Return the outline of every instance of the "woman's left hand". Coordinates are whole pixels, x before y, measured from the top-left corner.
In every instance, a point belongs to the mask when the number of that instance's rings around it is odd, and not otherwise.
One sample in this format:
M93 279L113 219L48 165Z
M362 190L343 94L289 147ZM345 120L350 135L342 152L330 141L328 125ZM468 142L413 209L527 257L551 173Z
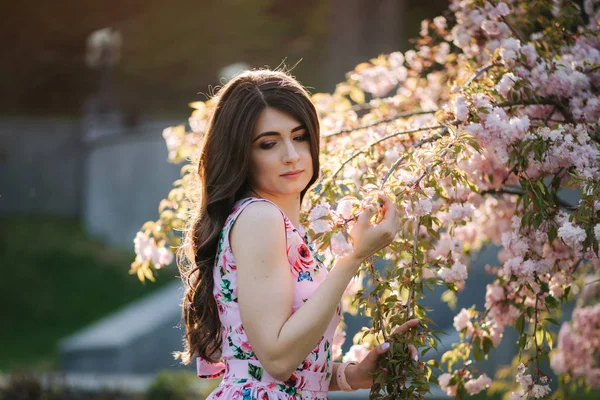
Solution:
M347 381L353 389L366 389L371 388L373 381L373 374L377 368L377 361L380 355L386 353L389 349L389 343L384 343L371 350L368 354L361 362L356 365L351 365L347 367L346 372ZM405 333L410 329L417 326L420 322L420 319L411 319L395 329L391 334L400 334ZM409 344L408 350L413 361L418 361L418 351L415 346Z

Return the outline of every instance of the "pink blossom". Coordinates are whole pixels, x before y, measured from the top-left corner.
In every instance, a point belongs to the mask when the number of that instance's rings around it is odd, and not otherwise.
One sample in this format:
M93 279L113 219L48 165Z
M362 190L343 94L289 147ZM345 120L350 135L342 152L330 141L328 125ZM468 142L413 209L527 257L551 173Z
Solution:
M498 83L496 86L496 90L505 98L508 98L508 94L512 89L517 79L517 78L514 74L509 72L509 73L504 74L502 78Z
M465 97L461 95L462 96L457 96L452 100L453 110L457 120L464 122L467 120L468 116L468 110L466 102Z
M574 249L581 249L584 241L586 238L586 234L584 229L578 226L574 226L571 222L566 221L558 228L558 234L566 244Z
M348 220L352 218L352 212L355 206L359 204L359 200L349 199L345 199L347 200L342 200L338 202L336 210L337 213L341 215L344 219Z
M161 246L162 247L156 247L153 249L152 256L151 260L153 264L157 269L172 263L174 258L173 253L166 248Z
M594 226L594 233L596 240L600 242L600 224L598 224Z
M431 200L427 198L419 200L415 202L407 201L405 204L406 211L409 216L414 217L426 215L430 214L432 210L433 204Z
M563 295L563 287L566 283L565 275L561 272L558 272L552 276L549 282L549 287L550 293L553 297L558 298Z
M151 260L154 246L154 240L147 236L142 232L138 232L134 240L134 249L138 259L141 262L143 262Z
M516 60L517 56L517 52L520 48L520 42L516 39L511 37L502 41L500 53L500 57L509 64L512 64Z
M498 347L501 342L503 337L504 327L504 326L498 324L494 321L490 327L490 337L494 346L494 347Z
M535 398L540 398L544 397L549 393L552 391L548 385L543 385L535 384L530 391L531 396Z
M370 352L369 348L367 344L356 344L351 346L349 350L343 357L343 362L353 361L357 362L361 362Z
M482 30L487 34L491 36L495 36L499 34L500 34L501 30L500 29L500 25L501 23L495 21L485 20L481 25Z
M342 355L342 346L344 343L346 339L346 334L345 330L344 330L339 327L338 327L335 332L333 338L332 345L331 350L332 348L332 356L334 360L339 359Z
M452 203L449 208L448 218L453 221L458 221L470 218L475 210L475 208L472 204L468 203Z
M521 386L524 392L530 391L529 390L533 383L533 379L531 374L525 374L525 372L527 372L525 365L522 363L517 367L517 371L516 380Z
M363 278L359 276L360 277L353 277L347 286L342 295L342 308L344 311L349 310L354 297L359 290L363 288Z
M330 208L327 203L322 202L313 207L310 213L308 218L311 224L312 230L316 233L322 233L328 231L330 228L329 218Z
M447 25L447 23L446 19L442 16L438 16L433 19L433 23L438 29L442 30L446 29Z
M134 248L136 255L136 260L142 263L147 261L151 262L156 269L159 269L172 263L174 258L173 253L168 249L163 246L158 246L153 238L147 236L142 232L138 232L134 240Z
M437 274L445 281L450 283L454 283L460 286L464 285L464 281L467 279L468 275L466 266L458 261L455 261L451 268L441 268Z
M491 383L492 381L485 373L481 375L476 379L471 379L465 383L465 388L469 394L473 395L478 393L487 388Z
M456 330L459 332L463 331L463 329L467 329L466 333L469 337L473 332L473 326L471 322L471 318L470 314L468 310L463 308L454 318L454 322L453 324Z
M537 54L536 50L534 46L530 44L526 44L528 45L524 45L521 49L521 53L525 56L527 60L527 64L530 68L534 66L536 62Z
M438 382L442 390L445 391L448 396L456 396L457 389L457 385L448 386L449 382L452 378L452 377L453 376L448 373L442 373L438 378Z
M600 388L600 368L595 368L588 370L588 371L586 375L586 384L592 388Z
M500 16L505 16L509 15L510 11L510 10L506 3L502 2L499 2L495 8L494 11Z
M341 257L350 253L353 251L353 247L347 240L345 235L341 232L336 232L332 235L330 244L331 246L331 250L333 254Z
M363 90L370 93L375 97L380 97L385 95L394 87L398 84L398 80L394 73L389 69L381 65L377 65L370 68L366 68L357 73L351 75L352 79L358 80L358 86Z
M433 258L440 256L446 258L451 257L451 253L458 253L462 252L463 247L461 241L458 239L450 237L450 235L446 233L441 235L440 240L436 244L434 249L430 250L429 255Z

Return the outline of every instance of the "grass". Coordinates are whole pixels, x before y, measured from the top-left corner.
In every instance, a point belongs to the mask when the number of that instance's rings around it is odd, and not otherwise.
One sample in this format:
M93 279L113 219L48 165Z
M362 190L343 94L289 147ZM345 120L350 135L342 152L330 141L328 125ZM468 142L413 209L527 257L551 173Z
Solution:
M0 332L0 371L8 371L25 368L30 369L47 370L56 368L58 363L57 343L62 338L137 298L149 293L170 280L176 273L174 267L170 267L159 276L156 283L141 284L137 278L128 274L129 266L134 257L133 252L112 249L86 235L78 220L48 216L0 216L0 302L2 309L2 322Z

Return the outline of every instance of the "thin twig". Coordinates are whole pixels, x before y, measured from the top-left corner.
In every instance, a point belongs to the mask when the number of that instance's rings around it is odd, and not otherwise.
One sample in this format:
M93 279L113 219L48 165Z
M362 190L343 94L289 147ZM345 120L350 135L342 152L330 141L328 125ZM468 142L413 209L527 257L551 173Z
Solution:
M332 180L336 179L335 178L348 163L359 155L365 153L371 148L382 142L390 139L397 136L406 134L410 134L418 132L439 129L445 127L442 125L438 125L436 126L426 127L403 131L396 132L379 139L367 145L366 147L356 151L347 159L343 161L339 168L332 174L331 179Z
M536 354L535 357L537 366L536 369L536 374L538 379L539 379L540 373L540 366L539 353L540 351L536 336L538 320L538 304L539 296L540 295L536 294L535 307L535 318L534 322L533 339L535 343L536 350Z
M528 106L531 105L554 105L563 115L567 123L568 122L573 122L574 118L572 114L565 105L561 102L559 98L555 96L545 96L547 97L532 98L528 98L515 101L507 101L495 104L496 107Z
M505 186L499 189L488 189L481 192L480 191L480 195L495 194L509 194L521 196L527 194L524 192L520 188L508 186ZM565 201L559 198L558 199L558 204L563 208L571 211L576 209L576 207Z
M594 280L586 283L582 286L592 285L590 284L600 283L600 279L596 279L598 280Z
M445 136L449 133L449 127L444 127L440 132L426 138L424 138L415 143L411 148L414 149L420 147L424 144L436 141ZM386 174L379 188L383 188L385 184L395 169L407 158L406 154L405 154L397 160L390 168ZM450 123L452 124L456 124L456 120Z
M527 42L519 32L510 24L508 22L504 16L502 16L501 19L509 28L515 36L519 39L522 44L526 44Z
M391 116L384 119L378 120L368 124L363 125L353 128L348 128L337 131L330 134L325 135L321 136L326 139L335 136L342 134L370 128L382 124L392 122L399 119L403 118L407 118L412 116L433 114L437 112L437 111L421 111L406 113L399 113Z
M585 73L589 73L594 72L600 69L600 65L598 65L586 71L583 72Z
M417 217L414 234L413 250L411 263L409 272L411 277L413 275L416 262L416 256L418 244L418 235L420 227L420 217ZM413 313L412 307L413 305L412 299L414 295L414 287L412 283L409 288L409 292L406 305L406 316L405 320L408 321Z
M474 80L478 79L481 75L494 67L502 65L498 63L492 63L487 65L486 65L476 70L472 76L465 82L462 88L464 89L465 88L469 86Z
M555 104L553 108L551 111L548 116L544 119L544 125L547 125L548 122L553 115L557 109L557 107Z

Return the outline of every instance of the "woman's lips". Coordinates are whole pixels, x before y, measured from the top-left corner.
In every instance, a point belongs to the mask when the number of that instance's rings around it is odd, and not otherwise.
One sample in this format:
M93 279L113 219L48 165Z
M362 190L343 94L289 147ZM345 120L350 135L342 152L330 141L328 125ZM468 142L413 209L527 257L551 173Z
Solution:
M296 178L300 176L304 171L303 170L299 170L292 173L289 173L281 175L283 178L290 179Z

